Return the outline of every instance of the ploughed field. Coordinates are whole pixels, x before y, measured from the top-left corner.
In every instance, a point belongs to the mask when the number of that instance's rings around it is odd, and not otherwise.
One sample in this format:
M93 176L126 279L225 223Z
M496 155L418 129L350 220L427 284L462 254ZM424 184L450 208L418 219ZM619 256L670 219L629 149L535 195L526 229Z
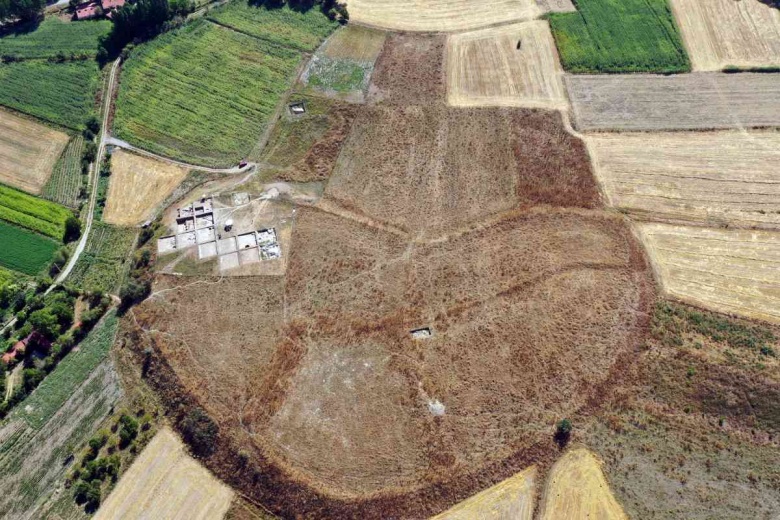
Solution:
M565 131L559 114L518 108L456 108L445 105L443 36L390 35L380 55L365 106L358 109L344 139L323 198L315 206L297 207L285 275L226 278L157 276L151 295L124 323L124 334L139 355L152 346L148 378L168 400L200 405L219 427L218 441L203 455L208 466L244 493L281 515L348 517L418 516L439 513L464 498L537 462L550 463L557 452L549 430L561 417L590 412L620 379L643 341L654 293L648 265L623 216L604 212L583 143ZM430 328L431 338L413 339L411 329ZM433 61L418 68L416 48Z

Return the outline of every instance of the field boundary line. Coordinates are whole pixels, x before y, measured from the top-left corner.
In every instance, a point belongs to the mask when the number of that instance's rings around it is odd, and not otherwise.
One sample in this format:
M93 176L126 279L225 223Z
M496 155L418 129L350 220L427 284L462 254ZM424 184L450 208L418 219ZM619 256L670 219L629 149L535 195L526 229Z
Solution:
M204 171L209 173L226 174L233 174L242 173L249 170L258 164L249 161L245 167L215 168L187 163L151 152L109 135L105 139L105 145L112 146L153 159L189 169Z

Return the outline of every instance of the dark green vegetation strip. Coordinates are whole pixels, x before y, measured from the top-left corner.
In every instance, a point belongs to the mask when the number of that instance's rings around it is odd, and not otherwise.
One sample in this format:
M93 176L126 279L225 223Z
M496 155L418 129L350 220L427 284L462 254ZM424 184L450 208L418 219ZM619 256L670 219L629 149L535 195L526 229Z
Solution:
M339 25L335 22L330 20L321 13L320 9L316 6L304 12L294 11L285 6L280 8L269 9L263 6L258 7L251 5L245 0L236 0L209 13L208 19L241 32L269 42L303 51L312 51Z
M0 56L18 59L51 58L62 56L68 59L72 57L95 57L98 47L98 38L108 33L111 27L111 22L106 20L97 21L65 22L56 17L47 17L37 28L29 25L26 31L23 27L0 38Z
M115 292L123 279L127 266L128 257L135 241L136 231L132 229L121 228L100 222L94 222L92 231L84 251L80 257L69 279L75 285L87 291Z
M567 71L578 73L592 73L651 72L662 73L685 72L690 70L690 62L684 49L679 31L676 25L667 0L574 0L578 10L571 13L554 13L550 15L550 23L564 67Z
M79 345L78 349L68 354L25 401L17 408L19 417L24 418L33 429L40 429L63 405L92 372L107 356L115 336L118 321L114 311L107 314L103 321L99 323Z
M41 199L12 188L0 185L0 219L45 235L58 240L62 239L66 220L72 213L67 209L52 202Z
M77 204L82 184L82 176L81 161L84 145L84 138L79 135L71 140L56 164L52 174L43 189L42 195L52 201L74 208Z
M35 275L47 266L52 257L54 252L58 247L57 243L39 235L0 221L0 261L0 265L30 275Z
M55 63L39 60L31 60L0 65L0 104L71 129L80 130L93 108L98 81L99 70L96 62L92 60Z
M124 67L116 109L115 132L118 137L160 154L206 166L224 166L234 164L252 151L284 93L293 81L302 57L300 50L282 46L244 34L201 19L135 49ZM325 30L313 23L310 42L320 42ZM330 31L334 26L317 10L312 10L305 17L320 16ZM287 13L285 9L267 11L263 8L253 8L271 17ZM282 17L273 26L290 39L291 29L285 32ZM293 31L295 41L303 40L300 27Z

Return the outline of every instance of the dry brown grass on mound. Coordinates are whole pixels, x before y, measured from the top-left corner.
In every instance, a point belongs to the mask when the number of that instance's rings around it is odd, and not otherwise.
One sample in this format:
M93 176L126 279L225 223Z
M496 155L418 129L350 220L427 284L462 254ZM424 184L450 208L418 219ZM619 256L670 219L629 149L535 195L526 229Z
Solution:
M620 381L644 334L652 289L643 255L621 218L590 211L535 210L439 243L421 244L314 209L299 208L284 296L284 331L274 344L270 324L282 322L276 301L265 278L242 279L238 287L213 280L189 281L178 290L163 292L173 279L162 278L155 289L159 292L133 312L146 333L136 330L130 341L138 350L150 343L172 369L169 373L156 357L149 377L174 403L196 398L220 424L220 440L208 464L251 497L279 514L308 517L363 518L422 516L438 512L535 462L548 463L555 449L550 435L554 421L596 407ZM177 308L191 315L198 304L210 309L209 321L184 331ZM435 336L422 342L410 339L409 329L430 326ZM209 348L192 347L194 334L204 334ZM445 407L442 415L433 414L437 400ZM213 330L225 330L219 343ZM172 413L182 415L181 408L174 404Z
M446 38L442 35L389 34L375 66L369 91L369 102L383 102L403 105L414 104L444 103L446 95L445 87L446 77L444 58Z
M409 232L433 235L524 205L547 204L557 206L596 207L601 203L583 143L565 131L559 113L505 108L450 108L442 105L402 107L379 105L366 108L357 118L335 168L326 192L326 197L356 211Z

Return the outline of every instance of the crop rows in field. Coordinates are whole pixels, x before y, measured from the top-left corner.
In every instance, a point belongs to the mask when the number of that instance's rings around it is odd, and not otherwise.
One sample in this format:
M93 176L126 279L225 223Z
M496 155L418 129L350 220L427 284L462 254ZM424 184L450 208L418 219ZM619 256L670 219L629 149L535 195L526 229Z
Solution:
M197 21L178 30L168 33L137 49L124 68L116 107L115 132L118 137L160 154L208 166L233 164L252 150L279 101L293 79L302 56L299 51L272 44L206 21Z
M683 46L682 41L667 0L577 0L577 12L567 13L554 13L550 15L550 23L564 68L568 71L576 73L599 72L655 72L664 73L690 71L690 63Z
M100 222L94 222L92 231L84 251L80 257L69 279L77 286L89 291L115 292L125 274L127 261L134 242L136 233L134 229L121 228Z
M42 382L17 410L15 417L21 417L35 430L41 429L62 406L81 384L87 379L89 375L106 357L112 345L117 328L117 318L114 312L110 312L104 319L79 345L78 350L71 351Z
M30 275L34 275L41 271L49 262L58 246L55 242L36 234L0 221L0 261L0 265Z
M48 17L36 28L24 33L24 29L0 38L0 56L21 59L50 58L62 55L68 58L72 56L95 56L98 49L98 39L109 32L112 23L106 20L92 21L67 22L55 17Z
M76 136L70 142L56 164L50 178L42 192L43 196L55 202L71 207L76 207L82 183L81 161L84 145L84 139L80 136Z
M250 5L246 0L237 0L214 10L208 14L207 19L240 32L278 45L302 51L313 51L339 24L330 20L315 7L304 12L291 10L287 7L277 8L270 8Z
M51 63L47 61L30 60L5 64L0 63L0 104L14 109L69 128L80 130L93 108L98 82L98 66L94 60L59 63Z
M63 236L65 220L72 214L68 209L48 201L31 196L15 189L0 185L0 219L37 232L55 239L60 240Z

